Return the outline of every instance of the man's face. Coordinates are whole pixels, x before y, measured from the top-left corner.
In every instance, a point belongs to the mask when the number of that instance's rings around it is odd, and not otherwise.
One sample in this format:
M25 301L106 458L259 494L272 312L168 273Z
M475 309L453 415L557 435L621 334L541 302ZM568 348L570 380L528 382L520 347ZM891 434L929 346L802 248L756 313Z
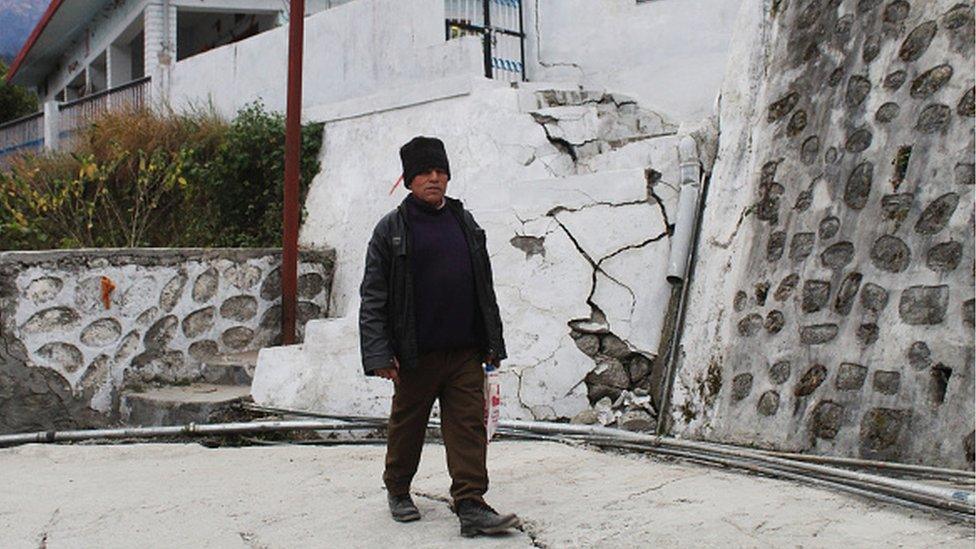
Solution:
M417 198L430 205L436 207L440 206L444 198L448 181L448 174L439 168L434 168L416 175L413 179L410 186L411 193Z

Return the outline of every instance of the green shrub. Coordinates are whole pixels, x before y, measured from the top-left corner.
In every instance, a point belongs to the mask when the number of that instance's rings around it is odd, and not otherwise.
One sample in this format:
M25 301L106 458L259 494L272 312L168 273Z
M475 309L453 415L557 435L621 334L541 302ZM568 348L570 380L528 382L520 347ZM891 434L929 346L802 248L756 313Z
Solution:
M149 111L110 112L76 136L72 153L27 154L14 159L0 175L0 249L35 249L88 247L213 247L218 246L271 247L280 245L284 162L284 121L282 115L266 112L259 103L245 106L229 124L208 111L164 115ZM322 124L310 124L302 128L300 200L304 198L309 183L319 169L317 158L321 144Z

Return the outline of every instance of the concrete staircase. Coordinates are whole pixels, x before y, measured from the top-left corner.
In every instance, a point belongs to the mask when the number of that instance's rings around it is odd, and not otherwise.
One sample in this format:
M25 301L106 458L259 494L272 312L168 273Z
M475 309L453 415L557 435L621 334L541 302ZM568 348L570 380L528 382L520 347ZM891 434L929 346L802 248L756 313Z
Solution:
M170 385L123 392L121 399L122 419L125 424L136 426L178 425L192 422L199 423L214 421L219 417L231 415L236 405L250 399L250 388L257 361L258 351L217 355L200 363L199 377L195 382L185 385Z

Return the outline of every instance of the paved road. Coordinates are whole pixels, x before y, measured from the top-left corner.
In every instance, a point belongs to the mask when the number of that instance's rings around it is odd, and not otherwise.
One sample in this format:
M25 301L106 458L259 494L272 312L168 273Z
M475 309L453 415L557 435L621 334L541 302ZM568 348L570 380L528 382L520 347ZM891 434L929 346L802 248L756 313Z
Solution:
M497 509L516 512L526 520L528 531L497 538L466 540L459 537L457 521L445 504L448 486L442 446L428 445L414 488L424 519L407 525L394 523L387 515L381 478L382 447L260 447L209 449L191 444L85 445L72 446L34 445L0 451L0 547L226 547L249 548L310 547L530 547L750 547L974 547L973 528L932 517L800 485L684 463L613 454L552 443L497 442L490 447L490 469L494 483L488 499Z

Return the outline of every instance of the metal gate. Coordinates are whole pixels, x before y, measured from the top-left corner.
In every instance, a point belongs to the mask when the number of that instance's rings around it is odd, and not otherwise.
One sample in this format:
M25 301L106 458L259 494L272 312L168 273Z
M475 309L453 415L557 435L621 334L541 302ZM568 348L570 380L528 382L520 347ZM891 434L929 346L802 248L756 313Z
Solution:
M489 78L515 82L525 80L524 53L524 38L521 0L445 0L446 20L446 36L448 40L468 35L482 36L485 74Z

